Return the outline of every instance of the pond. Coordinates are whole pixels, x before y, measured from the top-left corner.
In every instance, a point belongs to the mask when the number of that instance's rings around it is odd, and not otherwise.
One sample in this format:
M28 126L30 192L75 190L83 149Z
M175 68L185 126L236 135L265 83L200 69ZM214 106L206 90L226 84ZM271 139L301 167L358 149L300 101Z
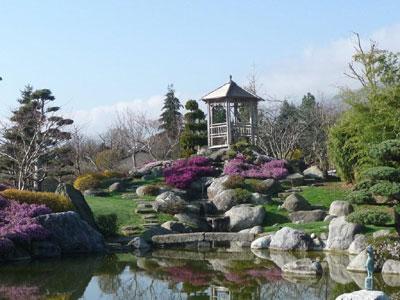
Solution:
M215 249L205 252L174 250L164 250L160 249L143 255L136 255L129 253L87 257L77 257L3 265L0 270L0 299L147 299L289 299L333 299L343 293L360 289L363 285L365 274L348 273L345 268L349 261L349 256L320 253L294 253L224 249ZM325 271L320 278L295 278L281 273L279 266L306 255L321 260ZM400 296L400 278L382 278L379 274L375 279L375 288L382 290L395 299Z

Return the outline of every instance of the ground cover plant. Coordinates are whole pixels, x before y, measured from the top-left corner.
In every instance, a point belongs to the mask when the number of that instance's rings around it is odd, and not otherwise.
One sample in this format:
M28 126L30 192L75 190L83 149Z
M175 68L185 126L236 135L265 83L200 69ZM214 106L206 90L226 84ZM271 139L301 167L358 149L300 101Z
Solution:
M53 211L56 212L60 212L67 211L75 209L74 208L70 200L64 196L58 194L47 192L34 192L22 190L8 189L1 192L0 195L3 195L6 199L14 200L20 203L35 204L41 205L41 204L45 205Z
M12 200L8 200L1 196L0 197L0 254L6 254L14 248L15 244L22 245L29 247L29 244L33 241L46 239L49 235L48 231L39 224L34 218L40 215L52 213L50 209L44 205L20 203Z
M164 169L164 173L165 181L167 184L178 188L185 189L189 187L191 183L203 176L212 176L215 172L215 168L211 165L211 161L209 158L201 156L197 156L186 159L182 159L174 161L171 166Z
M246 160L246 156L238 154L234 159L229 160L226 164L224 168L224 174L231 175L238 175L245 178L252 178L265 179L269 178L280 179L285 177L288 175L288 171L286 167L286 160L272 160L268 162L263 163L259 165L253 164Z

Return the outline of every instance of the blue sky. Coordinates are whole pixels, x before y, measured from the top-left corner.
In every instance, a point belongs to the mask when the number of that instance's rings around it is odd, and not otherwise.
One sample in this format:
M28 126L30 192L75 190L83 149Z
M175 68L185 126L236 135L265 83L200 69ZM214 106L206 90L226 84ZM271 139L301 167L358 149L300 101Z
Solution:
M359 32L365 39L372 37L382 38L382 44L398 50L399 17L400 1L323 1L151 1L0 1L0 76L4 77L0 85L0 115L5 116L14 103L20 91L28 82L37 88L50 88L68 112L80 111L79 118L94 110L104 108L127 104L155 115L158 111L161 97L165 92L168 84L173 83L182 100L199 97L227 80L230 73L239 84L245 83L251 68L255 63L266 94L276 97L287 97L294 100L309 90L316 92L332 93L332 87L342 83L342 70L331 66L330 57L341 53L340 61L350 61L351 52L341 50L349 46L348 40L353 31Z

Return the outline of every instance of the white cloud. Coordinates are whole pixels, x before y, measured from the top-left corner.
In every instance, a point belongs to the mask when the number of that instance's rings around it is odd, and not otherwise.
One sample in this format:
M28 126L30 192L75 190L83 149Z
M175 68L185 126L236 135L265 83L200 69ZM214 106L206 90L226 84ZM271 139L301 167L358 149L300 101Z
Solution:
M344 73L348 71L348 64L351 60L354 50L355 40L353 35L349 33L349 37L333 41L324 47L309 47L305 49L300 57L296 57L277 62L271 66L267 71L261 74L260 79L266 91L267 95L277 99L282 99L286 98L295 101L301 98L305 93L310 92L316 94L323 93L329 96L336 94L339 90L338 88L345 86L354 88L359 86L358 82L347 77ZM369 37L362 37L362 41L365 48L369 47L369 40L376 41L380 49L386 49L395 52L400 50L400 24L390 26L371 33Z
M113 123L118 112L120 112L128 108L132 110L132 111L146 113L147 116L158 119L163 102L163 96L153 96L147 99L136 99L131 101L119 102L108 105L97 106L90 109L73 111L65 114L68 117L74 120L75 124L80 127L89 135L96 135L102 132Z

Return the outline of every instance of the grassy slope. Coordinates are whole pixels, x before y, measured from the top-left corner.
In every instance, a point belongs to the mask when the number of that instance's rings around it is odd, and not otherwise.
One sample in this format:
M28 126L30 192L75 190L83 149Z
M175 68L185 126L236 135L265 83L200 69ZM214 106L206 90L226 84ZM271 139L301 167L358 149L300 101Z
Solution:
M336 200L343 200L350 191L350 188L340 182L330 182L324 186L318 187L306 186L300 194L307 199L309 203L316 207L320 207L325 210L328 210L331 203ZM302 230L309 233L313 232L317 234L323 232L327 232L329 223L321 221L302 224L294 224L290 222L287 211L278 209L278 203L267 205L265 205L267 216L265 224L265 231L269 232L274 231L281 227L287 226L293 228ZM382 206L370 205L357 205L354 210L365 209L365 208L372 209L382 210L391 214L390 208ZM382 229L387 229L387 227L369 225L364 228L365 234L370 234L375 231ZM279 227L271 225L275 224L279 224Z
M117 222L120 229L122 226L131 225L141 227L145 223L141 215L134 212L137 206L135 199L140 199L138 198L132 199L123 199L122 196L123 193L113 193L106 197L97 197L87 196L85 197L95 216L114 213L118 216ZM138 186L146 184L160 184L163 182L162 178L158 178L150 180L133 180L131 183ZM172 219L172 216L160 213L156 215L158 219L161 223ZM155 197L148 196L139 198L143 200L152 201L156 198Z

